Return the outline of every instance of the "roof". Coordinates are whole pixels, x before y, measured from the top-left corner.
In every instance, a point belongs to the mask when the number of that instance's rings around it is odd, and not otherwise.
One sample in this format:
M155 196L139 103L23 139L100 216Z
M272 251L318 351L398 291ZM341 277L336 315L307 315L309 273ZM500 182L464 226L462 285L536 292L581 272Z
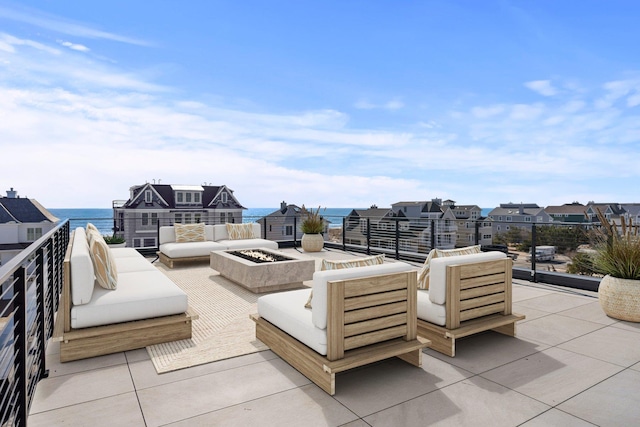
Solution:
M147 189L152 189L161 200L156 200L159 204L167 208L172 209L182 207L176 205L175 194L176 191L197 191L202 193L201 205L205 208L220 208L245 209L237 200L233 195L233 191L225 186L176 185L164 184L146 184L131 187L131 198L122 205L122 208L135 208L142 203L144 203L144 199L140 194ZM223 203L218 196L224 188L229 196L226 203Z
M37 202L37 201L26 198L12 198L2 197L0 200L0 223L11 223L9 222L25 223L57 222L58 218L55 217Z
M566 204L559 206L547 206L544 210L549 214L567 214L584 215L587 207L581 204L577 204L571 203L573 204Z

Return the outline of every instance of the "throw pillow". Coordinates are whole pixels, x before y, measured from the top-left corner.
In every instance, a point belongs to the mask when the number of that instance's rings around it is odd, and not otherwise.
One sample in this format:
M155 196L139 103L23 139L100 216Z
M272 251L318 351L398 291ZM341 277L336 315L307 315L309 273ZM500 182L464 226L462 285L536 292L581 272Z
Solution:
M100 232L95 227L91 228L87 227L86 234L88 244L91 245L91 242L96 239L104 241L104 238Z
M253 223L249 223L237 224L227 223L226 226L228 235L230 240L248 239L257 238L254 234L253 227Z
M94 266L94 270L97 282L102 288L113 290L117 288L117 274L115 260L111 255L111 251L110 249L103 239L94 238L91 242L90 249L91 258Z
M448 250L436 249L432 249L428 255L422 268L418 275L418 289L429 289L430 260L439 257L444 257L462 255L481 253L481 245L475 245L473 246Z
M348 260L334 261L323 259L322 263L321 270L329 270L359 267L382 264L384 263L384 254L369 257L352 259ZM311 291L308 299L305 305L305 308L312 308L311 302L313 294L313 291Z
M205 223L197 223L195 224L175 224L174 227L176 238L176 243L193 242L203 242L206 240L205 235Z

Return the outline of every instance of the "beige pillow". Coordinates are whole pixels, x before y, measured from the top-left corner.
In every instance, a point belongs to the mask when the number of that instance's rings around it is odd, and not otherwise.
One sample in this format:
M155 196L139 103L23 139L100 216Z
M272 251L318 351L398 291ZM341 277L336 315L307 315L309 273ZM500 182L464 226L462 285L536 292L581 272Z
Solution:
M174 227L176 238L176 243L193 242L203 242L206 240L205 231L205 223L197 223L195 224L175 224Z
M90 248L90 252L94 268L96 279L99 285L103 288L113 290L117 288L117 272L114 258L111 255L111 251L110 249L103 239L95 238L91 240Z
M418 275L418 289L429 289L430 260L434 258L443 257L481 253L481 245L475 245L473 246L448 250L436 249L432 249L428 255L422 268Z
M96 239L101 240L104 242L104 238L100 232L94 226L93 228L87 227L86 233L87 239L88 244L91 245L91 242Z
M253 223L247 223L239 224L227 223L226 226L228 235L230 240L248 239L257 238L254 234L253 227Z
M323 259L322 263L321 270L329 270L351 268L375 265L382 264L384 263L384 254L362 258L358 258L347 260L334 261L330 260ZM313 295L313 291L311 291L308 299L305 305L305 308L312 308L311 304L311 300Z

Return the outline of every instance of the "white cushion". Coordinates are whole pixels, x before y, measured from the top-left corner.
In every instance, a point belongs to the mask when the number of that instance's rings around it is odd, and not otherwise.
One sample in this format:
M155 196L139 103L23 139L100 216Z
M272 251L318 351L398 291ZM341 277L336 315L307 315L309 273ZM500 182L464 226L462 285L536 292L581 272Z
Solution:
M263 318L301 342L320 354L327 355L327 342L326 329L320 329L313 325L311 311L304 308L304 303L308 298L310 291L309 289L297 290L270 294L259 297L257 302L258 314Z
M187 295L166 276L159 271L151 271L119 273L117 290L108 290L95 285L92 299L89 303L71 307L71 327L76 328L81 328L104 325L183 313L187 310Z
M75 231L73 237L73 248L70 257L71 292L72 304L77 305L86 304L91 300L94 288L95 277L93 263L91 259L85 228L79 227Z
M212 250L213 251L226 250L226 246L217 242L209 241L203 242L191 242L179 243L175 242L162 244L159 248L160 252L171 258L197 257L202 256L208 256Z
M436 304L445 304L446 298L446 266L451 265L466 264L500 259L507 258L505 253L497 251L490 251L477 254L455 256L439 258L435 258L430 261L430 273L429 296L430 300Z
M213 240L217 241L224 240L230 240L226 224L217 224L213 226L214 230L213 231L214 236ZM261 227L259 223L251 223L253 228L253 235L257 237L261 237Z
M113 257L115 259L127 257L141 257L141 255L136 249L132 248L111 248L111 253Z
M425 290L418 290L417 297L417 317L428 322L443 326L446 326L446 306L443 304L436 304L431 301L429 297L429 291Z
M384 264L344 269L318 271L314 272L313 277L312 316L313 323L317 328L326 329L327 325L327 282L338 280L372 276L407 271L415 270L415 268L409 264L402 262L393 262ZM307 300L303 300L300 309L307 310L304 306Z
M218 240L217 243L224 245L227 249L232 250L247 249L260 248L264 248L276 250L279 248L278 243L274 241L263 239L242 239L238 240Z
M150 261L141 256L135 257L126 257L114 257L116 265L116 269L119 275L126 272L145 271L156 271L157 269Z

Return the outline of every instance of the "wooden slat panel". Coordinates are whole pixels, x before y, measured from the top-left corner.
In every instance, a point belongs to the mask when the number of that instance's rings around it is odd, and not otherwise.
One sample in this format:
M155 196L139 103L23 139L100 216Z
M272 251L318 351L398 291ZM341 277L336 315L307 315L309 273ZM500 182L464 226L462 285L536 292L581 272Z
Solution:
M368 308L346 312L344 318L345 324L348 324L366 320L373 318L391 315L401 313L405 313L407 309L407 304L404 300L400 302L376 306L372 312L372 308Z
M446 327L449 329L454 329L460 326L459 306L460 300L460 290L459 286L460 280L460 266L447 266L446 281Z
M392 327L406 323L406 319L407 317L405 313L397 314L396 315L388 316L356 323L345 325L344 332L345 338L367 333Z
M489 285L499 283L505 283L505 272L499 273L493 274L474 277L463 279L461 280L460 287L462 290L466 289L470 289L476 287Z
M325 367L326 371L334 373L340 372L374 362L414 351L430 346L430 341L422 336L410 341L406 341L400 338L385 341L372 345L351 350L345 353L345 357L339 360L327 363ZM418 364L413 363L418 367L421 360L416 360Z
M405 336L405 340L414 340L417 336L417 272L415 271L408 276L408 289L407 312L407 317L406 321L407 327L407 335Z
M402 325L391 328L366 334L357 335L353 337L347 338L344 341L345 350L353 349L391 339L405 336L407 329L406 325Z
M328 303L327 324L327 358L330 360L335 360L343 357L345 349L344 346L344 306L345 302L344 298L345 284L342 280L341 282L329 282L327 292Z
M500 293L498 294L493 294L466 300L460 302L460 309L463 311L498 303L504 303L504 294Z
M345 310L350 311L378 305L392 303L406 300L408 294L406 289L399 290L388 292L372 294L360 297L356 297L350 298L345 301Z
M471 277L481 276L493 274L503 272L505 268L505 262L511 259L509 258L502 259L468 264L461 264L457 266L462 270L460 274L462 279L465 279Z
M460 317L461 321L464 321L484 316L491 314L502 312L504 311L505 306L504 302L495 304L474 309L465 311L460 313Z
M512 315L512 270L513 260L509 258L506 263L505 280L505 307L503 313L505 315Z
M505 287L505 283L499 283L492 285L465 290L461 291L460 296L461 300L464 300L477 297L479 296L492 294L499 293L504 293Z
M396 273L374 276L344 280L348 284L345 288L345 297L350 298L356 296L361 296L400 289L406 288L407 278L408 272L404 272L400 273Z

